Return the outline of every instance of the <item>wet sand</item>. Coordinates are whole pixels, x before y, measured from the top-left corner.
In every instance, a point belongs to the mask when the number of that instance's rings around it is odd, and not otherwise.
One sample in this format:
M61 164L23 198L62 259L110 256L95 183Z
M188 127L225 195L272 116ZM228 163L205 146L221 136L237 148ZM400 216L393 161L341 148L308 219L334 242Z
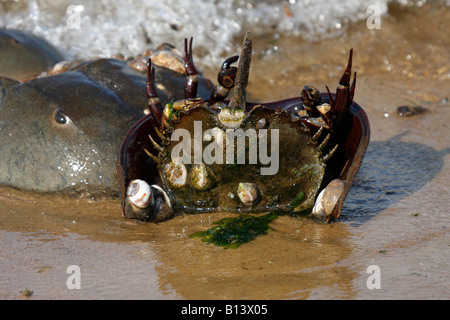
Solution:
M305 84L317 86L322 92L327 84L333 91L346 63L349 48L354 48L354 66L358 78L355 99L367 112L371 126L371 141L364 161L346 201L339 221L327 224L318 223L306 218L281 217L274 221L268 234L236 249L222 249L188 237L191 233L211 227L213 222L228 215L222 214L186 215L158 224L122 219L118 199L93 200L29 194L6 188L0 188L0 299L446 299L450 298L448 213L450 182L450 105L449 101L450 73L449 32L450 10L434 6L422 10L390 8L391 15L383 19L380 30L368 30L364 22L352 25L342 37L309 43L291 37L279 39L275 44L269 39L254 39L254 54L249 86L249 100L267 101L296 96ZM78 265L81 271L81 290L68 290L66 281L70 275L65 272L70 265ZM369 289L367 284L369 265L377 265L381 273L381 289ZM413 117L396 116L396 107L420 105L428 111ZM215 80L215 71L206 69L203 73ZM27 298L23 293L27 288L33 294Z

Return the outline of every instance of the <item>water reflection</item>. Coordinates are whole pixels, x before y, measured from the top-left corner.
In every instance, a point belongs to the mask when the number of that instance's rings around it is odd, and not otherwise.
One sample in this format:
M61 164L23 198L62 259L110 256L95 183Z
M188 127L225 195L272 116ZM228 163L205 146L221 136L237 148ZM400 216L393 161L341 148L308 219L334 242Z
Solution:
M370 142L365 158L346 200L342 213L342 220L350 222L352 226L357 226L372 218L384 209L417 191L434 178L440 171L444 162L444 156L450 153L450 148L438 151L429 146L420 143L401 141L401 138L408 134L408 131L397 135L386 141L374 141Z
M356 276L353 270L342 264L352 253L353 247L348 245L348 226L340 223L332 224L320 224L305 218L280 217L270 224L272 230L266 235L258 238L236 249L225 249L206 244L197 239L189 239L187 235L169 236L178 232L183 225L186 229L188 234L210 226L206 215L188 215L165 222L163 231L168 235L161 235L153 250L157 253L159 263L156 268L159 279L159 290L163 292L174 290L185 299L303 299L328 297L327 289L333 287L333 298L351 298L355 294L349 284ZM211 219L215 221L223 217L222 213L214 213Z

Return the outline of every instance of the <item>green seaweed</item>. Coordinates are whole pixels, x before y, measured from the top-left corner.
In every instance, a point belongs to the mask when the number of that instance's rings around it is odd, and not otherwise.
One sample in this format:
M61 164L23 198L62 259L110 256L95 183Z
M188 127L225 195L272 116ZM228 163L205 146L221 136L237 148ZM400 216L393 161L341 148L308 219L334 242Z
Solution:
M305 197L304 193L302 192L300 192L296 197L289 205L290 208L293 209L294 209L300 205L303 201Z
M196 232L190 235L190 238L199 238L204 242L218 246L235 249L243 244L251 241L260 235L266 234L270 228L268 224L273 221L278 217L278 213L274 211L262 216L255 216L248 214L241 214L237 217L225 218L213 223L217 226L204 231Z
M175 100L171 100L173 101L170 101L167 105L169 109L169 116L168 121L171 125L172 119L172 117L174 113L174 109L173 107Z

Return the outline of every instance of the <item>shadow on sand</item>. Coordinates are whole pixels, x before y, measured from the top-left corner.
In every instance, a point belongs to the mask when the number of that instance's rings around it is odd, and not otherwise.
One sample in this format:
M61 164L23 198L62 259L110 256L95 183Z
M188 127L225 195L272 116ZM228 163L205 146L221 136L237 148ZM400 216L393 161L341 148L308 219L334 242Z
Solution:
M345 202L342 213L341 219L355 225L359 225L369 220L383 210L420 189L439 173L444 163L444 156L450 153L450 148L439 151L425 145L413 142L400 141L403 136L407 135L408 131L397 135L386 141L372 141L369 145L363 162Z

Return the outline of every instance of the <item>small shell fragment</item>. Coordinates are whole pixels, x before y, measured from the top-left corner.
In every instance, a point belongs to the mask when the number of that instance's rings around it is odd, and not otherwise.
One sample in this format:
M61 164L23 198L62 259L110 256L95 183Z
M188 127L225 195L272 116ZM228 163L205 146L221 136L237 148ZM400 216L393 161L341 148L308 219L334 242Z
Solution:
M225 126L227 128L231 128L233 129L239 127L243 121L245 117L245 111L240 108L236 108L232 109L227 107L223 107L217 117L221 124Z
M152 199L152 194L150 186L143 180L138 179L131 181L127 189L127 196L130 202L135 206L139 208L144 209L151 205Z
M312 210L312 215L320 219L325 218L325 210L323 207L323 195L325 191L325 189L323 189L319 194L316 199L315 204Z
M345 187L345 183L344 181L339 179L335 179L330 182L325 189L323 204L325 211L328 217L331 213L332 213L341 196L343 192Z
M171 162L165 165L165 166L163 171L168 182L172 187L177 188L181 188L185 186L187 181L187 176L188 176L186 167L185 166L180 160L176 159Z
M265 129L267 127L267 123L268 124L266 119L264 118L262 118L258 120L256 127L258 129Z
M181 74L185 74L186 73L183 59L180 53L175 50L169 50L165 49L161 50L155 52L150 55L150 57L155 65L167 68Z
M324 103L322 104L318 106L317 105L317 110L324 116L329 112L331 108L330 104L326 103Z
M327 129L329 129L329 127L325 121L322 117L320 117L314 118L312 117L308 119L308 122L319 128L323 127Z
M241 182L243 183L239 183L237 191L239 198L244 205L248 205L249 206L257 203L260 199L260 192L258 187L255 183L251 183Z
M147 57L139 56L133 59L128 62L128 65L135 70L141 72L145 72L147 69L147 62L148 58Z
M335 179L330 182L325 189L324 189L319 193L312 211L312 215L318 218L328 218L332 213L341 196L344 191L345 187L345 181L339 179Z
M299 117L308 117L308 114L306 110L304 109L300 110L299 109L298 113L297 113Z
M196 189L203 191L207 190L211 188L215 185L216 180L214 175L210 169L203 163L197 164L192 167L189 175L190 177L189 181L191 186Z

